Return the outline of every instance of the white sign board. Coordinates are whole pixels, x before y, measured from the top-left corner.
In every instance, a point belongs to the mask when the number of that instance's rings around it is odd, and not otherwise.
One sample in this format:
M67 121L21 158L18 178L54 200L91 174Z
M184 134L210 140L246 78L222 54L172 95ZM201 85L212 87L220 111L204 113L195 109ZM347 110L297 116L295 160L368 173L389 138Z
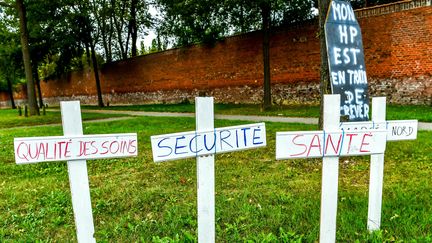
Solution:
M83 160L109 158L116 158L136 156L138 152L137 141L137 133L132 133L130 134L113 134L91 135L69 136L36 137L24 138L14 138L14 145L16 164L24 164L40 162L57 161L64 161Z
M389 120L391 121L375 122L343 122L340 124L340 128L349 131L355 130L374 129L387 129L387 141L413 140L417 139L418 121L416 120Z
M266 131L264 123L259 123L246 125L218 128L211 131L202 132L196 131L178 133L162 135L152 136L151 141L153 154L153 158L155 162L202 156L211 154L231 152L234 151L250 149L266 146Z
M197 163L197 204L198 242L203 242L210 243L215 242L215 171L214 166L215 154L257 148L266 146L266 133L265 124L261 123L219 128L214 129L214 102L213 97L195 97L196 130L195 131L153 136L151 138L153 156L153 160L156 162L186 158L196 157Z
M80 242L92 243L96 241L94 237L94 228L88 177L86 159L114 158L136 156L138 152L137 133L124 134L83 135L82 123L80 105L79 101L69 101L60 103L64 136L21 138L14 138L14 151L17 164L24 164L48 161L67 161L69 180L72 198L72 205L76 227L77 241Z
M386 145L386 130L358 130L346 132L341 130L335 131L313 131L291 132L276 132L276 159L312 158L323 157L332 157L349 156L366 155L384 153Z
M324 26L328 60L328 64L331 88L333 94L340 94L341 98L340 108L340 114L348 116L349 121L369 121L369 102L368 85L361 30L353 9L349 1L345 1L331 0Z

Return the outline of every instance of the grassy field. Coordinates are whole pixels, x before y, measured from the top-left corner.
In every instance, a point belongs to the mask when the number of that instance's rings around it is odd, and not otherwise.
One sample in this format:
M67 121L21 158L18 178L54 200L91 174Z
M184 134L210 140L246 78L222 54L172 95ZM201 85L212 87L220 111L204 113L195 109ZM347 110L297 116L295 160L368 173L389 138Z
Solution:
M278 106L274 106L268 111L262 112L260 106L251 104L247 105L243 104L216 104L214 109L216 114L241 115L252 115L275 116L298 117L319 117L319 106L315 105L300 105ZM393 105L387 105L387 119L392 120L397 120L416 119L423 122L432 122L432 106L408 105L409 106ZM102 109L119 110L145 111L166 112L188 112L193 113L195 109L194 104L154 104L150 105L142 105L120 106L109 106ZM96 106L85 106L86 109L100 109Z
M127 120L84 125L84 134L137 132L139 141L139 156L135 158L88 161L88 167L96 240L102 242L192 242L196 240L196 163L194 159L179 160L157 164L152 161L150 142L151 135L194 130L194 118L172 118L138 117ZM318 240L319 230L321 179L321 159L275 161L275 131L310 130L317 126L299 124L267 123L267 147L255 150L216 155L216 242L313 242ZM369 157L346 157L340 159L340 169L337 226L337 242L403 242L432 242L432 187L430 178L432 174L432 132L419 131L418 140L388 143L386 151L382 217L382 230L370 235L366 229L368 193ZM61 135L63 130L59 126L0 130L0 241L20 242L47 241L76 241L66 162L44 163L15 166L13 155L13 137ZM244 122L216 120L216 127L244 124Z
M19 116L17 110L9 109L2 109L0 112L0 129L6 128L37 125L44 124L57 124L55 123L61 124L61 115L59 111L47 111L46 115L34 116L29 117ZM84 121L91 120L108 118L126 116L124 115L119 115L115 114L113 115L94 113L82 113L82 118Z

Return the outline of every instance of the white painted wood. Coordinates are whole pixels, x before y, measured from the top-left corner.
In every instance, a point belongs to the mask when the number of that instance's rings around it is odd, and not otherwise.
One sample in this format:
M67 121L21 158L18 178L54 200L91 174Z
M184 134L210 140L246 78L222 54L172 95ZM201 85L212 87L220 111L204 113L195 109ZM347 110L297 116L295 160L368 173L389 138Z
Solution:
M64 136L37 137L25 138L14 138L14 151L17 164L23 164L50 161L68 161L68 171L76 229L77 238L78 242L95 242L92 211L87 170L86 159L115 158L136 156L138 152L137 133L120 134L83 135L80 105L79 101L60 102L61 109L63 130Z
M379 230L380 226L381 218L382 194L383 185L384 163L384 153L380 154L371 155L370 175L369 194L368 216L367 227L369 231ZM386 118L386 97L374 97L372 100L372 118L373 122L384 122Z
M215 179L214 154L210 155L202 156L197 157L197 181L198 189L197 187L198 227L198 243L211 243L215 242ZM214 120L213 97L196 97L195 101L196 103L196 132L206 132L214 130Z
M387 129L387 141L415 140L417 138L418 124L418 120L391 120L387 121L377 121L355 122L344 122L340 123L340 128L346 131L358 130L371 129Z
M394 120L392 121L387 121L387 126L388 132L387 137L387 141L392 141L411 140L415 140L417 137L418 125L418 121L416 120Z
M265 123L252 124L220 128L209 131L194 131L162 135L152 136L151 140L153 156L153 160L156 162L195 157L218 153L223 153L257 148L266 146L266 136Z
M96 242L94 236L94 229L90 195L88 178L86 160L76 160L74 161L68 161L68 169L69 179L72 197L72 202L76 227L77 238L78 242ZM61 109L64 136L79 135L83 134L81 114L79 101L69 101L67 102L61 102Z
M314 158L327 157L357 156L384 153L386 145L386 130L354 130L348 131L337 130L333 131L310 131L288 132L276 132L276 159Z
M137 133L131 133L129 134L110 134L90 135L68 136L35 137L23 138L15 138L14 141L16 164L23 164L40 162L59 161L86 160L91 159L116 158L136 156L138 152L137 145Z
M341 122L339 128L345 130L345 131L362 130L381 129L387 129L387 123L386 121L382 122L362 121L358 121L360 122Z
M336 223L337 209L338 187L338 171L339 157L323 157L322 174L321 204L320 231L320 242L335 242L336 236ZM340 120L340 113L339 109L340 105L340 95L324 95L324 103L323 126L323 130L335 130L338 128Z

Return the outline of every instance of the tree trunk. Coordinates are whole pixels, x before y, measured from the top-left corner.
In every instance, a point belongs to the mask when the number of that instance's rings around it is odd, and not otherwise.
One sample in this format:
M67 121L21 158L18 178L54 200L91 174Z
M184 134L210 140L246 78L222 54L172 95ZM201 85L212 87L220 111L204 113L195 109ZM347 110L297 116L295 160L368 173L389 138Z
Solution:
M112 43L111 45L114 31L113 23L113 19L114 18L110 17L110 28L108 38L108 43L111 43L108 45L107 62L109 62L107 63L112 62L113 58L112 57L112 45L113 47Z
M89 43L86 41L84 41L85 48L86 50L86 54L87 64L90 69L91 67L91 61L90 50Z
M20 35L22 50L23 58L25 73L27 84L27 92L30 115L39 115L39 111L36 100L35 87L32 74L31 61L29 49L29 41L28 43L29 36L27 28L26 10L24 5L23 0L16 0L16 8L18 12L20 25L20 31L21 35Z
M12 109L16 109L16 107L13 95L13 88L12 81L6 74L7 83L8 87L8 91L10 98L11 103L11 107Z
M118 20L116 14L113 15L113 19L117 34L118 44L119 44L120 54L122 59L127 59L127 53L124 48L123 45L122 30L123 32L123 17L125 13L126 5L127 1L120 1L121 6L120 7L120 12L119 14L120 16ZM113 6L117 6L116 2L115 0L111 0L111 5ZM126 47L127 49L127 44Z
M131 3L131 11L130 13L131 17L130 21L131 31L131 56L133 57L137 56L137 33L138 35L136 16L136 9L138 2L138 0L132 0Z
M43 108L44 104L43 103L43 99L40 84L40 80L37 71L37 65L33 65L32 67L34 80L36 87L37 93L38 91L37 96L40 99L36 100L39 101L39 108ZM36 63L35 61L34 63Z
M38 92L39 102L39 107L42 109L44 106L42 93L41 91L40 80L38 76L37 71L36 71L35 75L35 79Z
M158 51L161 51L162 49L162 43L161 42L159 33L157 33L157 45Z
M106 16L101 16L97 14L97 10L95 10L95 14L98 27L99 27L102 40L102 45L104 49L106 61L107 63L112 62L112 57L110 51L111 41L109 35L111 35L111 23L108 23L108 20ZM107 5L105 5L105 1L103 2L104 6L101 8L107 8ZM111 16L108 17L111 19Z
M109 50L109 45L111 45L111 43L108 43L107 37L105 33L104 32L106 31L103 31L101 35L102 35L102 45L104 49L106 57L106 62L108 63L112 61L112 60Z
M330 94L331 92L328 61L327 54L326 43L325 30L324 32L326 16L330 4L330 0L319 0L319 27L320 49L321 64L320 81L320 99L321 97L320 106L319 129L322 129L323 125L323 115L324 105L323 103L325 94Z
M94 44L92 43L92 39L90 35L90 41L91 55L93 67L93 71L95 76L96 85L98 98L98 106L100 107L104 107L103 99L101 89L100 81L99 77L98 66ZM91 35L91 33L88 34Z
M118 23L116 23L117 35L120 52L120 56L121 54L122 59L127 59L127 54L124 49L123 44L121 28Z
M267 2L261 5L262 24L263 40L263 54L264 76L264 93L263 106L263 110L269 110L271 107L271 89L270 68L270 56L269 49L270 49L269 45L270 25L271 25L270 20L270 15L271 7Z
M128 25L128 29L126 41L125 48L125 50L126 56L127 54L129 51L129 40L131 35L132 29L132 27L129 21ZM128 57L125 57L125 58L126 59Z

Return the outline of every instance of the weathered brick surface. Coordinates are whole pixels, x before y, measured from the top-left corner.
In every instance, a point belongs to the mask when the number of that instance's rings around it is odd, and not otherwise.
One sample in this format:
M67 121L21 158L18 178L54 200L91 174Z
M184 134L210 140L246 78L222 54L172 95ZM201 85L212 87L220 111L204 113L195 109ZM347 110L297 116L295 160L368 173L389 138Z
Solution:
M262 37L260 31L227 38L211 47L199 45L186 48L175 49L107 64L102 67L100 73L104 99L112 104L149 103L174 103L187 99L192 100L196 95L203 94L215 96L217 102L244 103L257 103L261 102L263 72L261 43ZM359 12L359 21L362 31L366 65L370 88L371 96L386 95L391 103L430 104L432 95L432 24L432 7L428 6L399 11L392 10L382 14L376 9ZM298 26L292 26L276 30L272 33L270 54L271 58L272 97L274 102L279 104L294 103L319 103L319 43L317 37L317 23L312 21ZM80 99L85 103L96 104L94 75L89 70L70 74L61 79L42 82L43 95L49 103L67 99Z

